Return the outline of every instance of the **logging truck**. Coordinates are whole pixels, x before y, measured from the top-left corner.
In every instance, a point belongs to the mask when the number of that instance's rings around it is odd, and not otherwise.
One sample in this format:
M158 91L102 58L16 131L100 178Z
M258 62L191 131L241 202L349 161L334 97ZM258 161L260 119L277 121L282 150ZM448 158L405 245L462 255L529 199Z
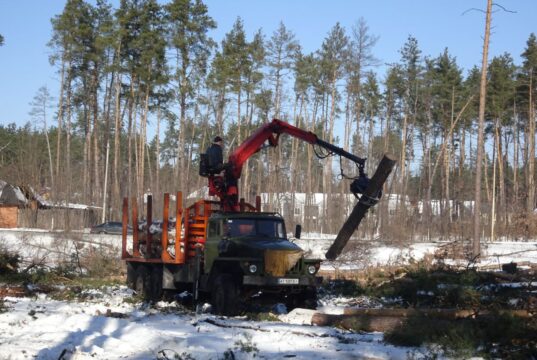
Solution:
M127 284L147 300L158 301L167 292L189 291L197 302L201 295L210 300L214 313L226 315L235 315L243 309L243 305L260 294L270 294L278 297L290 307L316 308L317 288L322 279L317 276L322 260L306 258L303 250L288 238L284 220L278 213L261 211L261 202L258 196L253 205L239 197L238 184L243 164L254 154L265 147L276 147L281 134L287 134L324 150L324 155L337 155L351 160L358 167L358 175L353 179L350 188L359 200L325 257L332 260L338 256L368 209L376 203L381 194L380 190L395 162L388 156L382 160L373 178L369 179L364 172L365 160L320 139L312 132L306 131L279 120L275 119L258 129L230 154L228 162L215 172L209 168L206 154L200 155L200 176L208 178L209 195L219 200L201 199L183 209L182 192L175 193L175 228L170 230L169 222L170 208L170 194L164 194L162 230L159 234L151 233L149 225L141 229L138 225L138 206L136 198L131 199L130 209L127 197L123 201L122 259L127 263ZM147 196L146 224L152 224L152 196ZM132 241L127 237L129 216L132 222ZM300 238L301 226L296 225L294 238Z

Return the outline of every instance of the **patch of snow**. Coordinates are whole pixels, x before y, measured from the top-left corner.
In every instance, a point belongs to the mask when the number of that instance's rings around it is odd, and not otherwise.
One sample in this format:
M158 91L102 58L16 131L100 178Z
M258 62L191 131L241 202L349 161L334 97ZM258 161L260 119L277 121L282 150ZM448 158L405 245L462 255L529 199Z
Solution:
M533 288L537 287L537 282L531 282L527 281L529 282L515 282L507 283L491 284L484 286L485 289L504 288L520 289L521 288Z
M369 255L359 262L341 260L346 250L338 260L333 262L325 261L321 264L321 270L329 271L340 270L360 270L368 267L398 265L404 265L421 260L428 254L432 255L443 245L448 242L436 242L415 243L404 247L389 246L378 243L371 244ZM537 263L537 241L517 242L500 241L483 243L483 255L477 265L482 266L498 265L513 262L522 262ZM335 239L335 235L317 234L313 233L294 242L306 252L308 258L325 259L326 252ZM446 259L446 264L463 266L467 265L468 260L460 260ZM356 240L357 245L362 241Z
M325 313L336 314L342 314L344 308L350 308L348 307L359 308L379 308L383 306L382 303L377 300L367 296L348 297L342 296L325 296L318 300L321 305L318 310Z
M290 312L284 315L279 315L278 317L282 322L290 324L305 325L311 325L311 321L313 316L317 311L317 310L304 309L300 308L295 308Z
M68 233L64 232L38 231L29 231L25 229L8 230L4 229L0 229L0 244L4 246L7 250L18 253L23 264L33 263L40 264L47 266L54 266L60 264L70 258L71 254L76 253L75 244L79 245L108 248L112 252L117 254L119 259L121 252L121 241L118 236L110 235L87 234L80 232L76 232Z
M431 291L419 290L415 293L418 295L423 296L435 296L434 292Z
M0 359L59 359L61 354L70 359L155 359L162 350L170 357L186 355L202 360L223 358L226 351L232 350L236 359L251 359L254 353L245 351L250 344L258 349L257 357L271 360L292 357L296 359L345 359L364 358L387 359L405 359L409 349L383 344L382 333L358 334L327 327L310 326L313 310L296 309L287 315L281 315L283 322L254 322L236 318L226 318L169 311L174 306L164 303L157 303L156 308L123 302L132 293L125 286L92 291L93 297L82 302L55 301L42 294L33 298L18 298L8 297L3 300L8 310L0 315Z

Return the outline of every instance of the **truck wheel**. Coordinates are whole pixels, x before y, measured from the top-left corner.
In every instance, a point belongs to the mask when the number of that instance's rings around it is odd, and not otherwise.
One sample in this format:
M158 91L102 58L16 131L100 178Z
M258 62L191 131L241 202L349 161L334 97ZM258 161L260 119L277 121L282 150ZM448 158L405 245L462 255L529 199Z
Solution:
M317 295L315 290L306 290L302 292L297 294L291 294L287 296L286 305L289 311L295 308L300 308L316 310L317 306Z
M317 309L317 301L318 299L316 291L306 291L302 296L302 302L303 308L315 310Z
M145 265L139 265L136 271L136 275L135 288L136 293L143 296L144 300L149 300L150 296L151 288L151 282L149 270Z
M237 314L239 309L239 287L233 279L232 275L228 274L221 274L216 277L213 285L211 294L212 298L213 313L220 315L233 316Z
M163 270L161 266L154 266L151 272L151 279L150 286L151 292L149 298L149 300L156 302L161 300L163 295L163 289L162 285L163 277Z
M128 287L131 289L136 290L136 269L132 263L128 262L127 265L127 278L126 282Z

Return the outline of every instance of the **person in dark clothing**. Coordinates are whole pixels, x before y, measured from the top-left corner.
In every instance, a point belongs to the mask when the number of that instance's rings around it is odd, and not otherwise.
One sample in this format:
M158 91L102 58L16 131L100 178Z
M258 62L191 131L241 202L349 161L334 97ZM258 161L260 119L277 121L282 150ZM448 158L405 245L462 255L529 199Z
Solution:
M220 136L216 136L213 141L212 145L208 148L206 154L207 154L209 171L212 174L219 174L223 169L223 151L222 147L224 142Z

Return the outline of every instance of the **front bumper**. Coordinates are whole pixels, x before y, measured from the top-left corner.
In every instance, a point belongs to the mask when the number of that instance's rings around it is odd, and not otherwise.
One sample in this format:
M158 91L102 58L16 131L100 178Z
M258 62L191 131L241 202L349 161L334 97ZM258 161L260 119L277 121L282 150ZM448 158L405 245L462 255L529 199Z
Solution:
M310 276L303 275L301 276L277 277L270 276L244 275L243 278L243 285L264 286L279 287L308 286L319 286L322 282L322 277Z

